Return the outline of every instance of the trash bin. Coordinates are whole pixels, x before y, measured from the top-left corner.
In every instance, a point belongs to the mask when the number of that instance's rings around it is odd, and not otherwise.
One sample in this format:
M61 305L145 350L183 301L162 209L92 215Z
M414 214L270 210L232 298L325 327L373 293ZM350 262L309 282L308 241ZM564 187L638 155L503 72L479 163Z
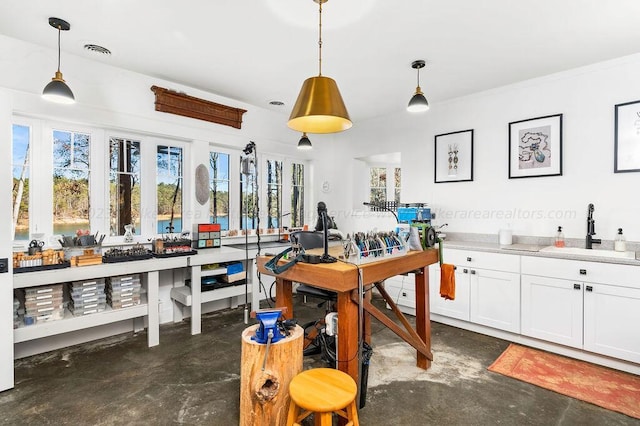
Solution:
M368 383L368 376L370 360L372 355L373 351L370 345L363 341L361 367L360 390L360 394L359 407L360 409L365 407Z

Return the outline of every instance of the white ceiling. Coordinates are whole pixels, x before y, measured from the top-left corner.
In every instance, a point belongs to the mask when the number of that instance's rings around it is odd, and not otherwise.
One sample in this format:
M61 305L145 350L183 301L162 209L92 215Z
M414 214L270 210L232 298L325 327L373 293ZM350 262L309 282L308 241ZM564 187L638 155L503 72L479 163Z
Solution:
M329 0L323 7L323 74L337 81L353 121L399 112L404 109L415 88L416 72L409 66L414 59L425 59L428 65L421 73L421 86L432 104L449 99L519 81L638 52L640 48L640 0L386 0ZM62 34L62 70L67 76L63 56L73 54L190 86L259 106L280 111L288 116L303 80L318 73L317 53L318 5L311 0L194 0L180 2L165 0L2 0L0 7L0 34L54 48L58 37L47 21L50 15L64 19L71 23L71 31ZM110 49L113 55L106 56L83 50L85 43L94 43ZM270 100L284 101L285 107L268 106Z

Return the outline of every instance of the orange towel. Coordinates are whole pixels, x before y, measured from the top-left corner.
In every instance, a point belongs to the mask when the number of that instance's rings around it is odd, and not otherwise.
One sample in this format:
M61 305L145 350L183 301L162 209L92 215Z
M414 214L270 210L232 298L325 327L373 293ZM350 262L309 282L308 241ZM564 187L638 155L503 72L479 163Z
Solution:
M455 300L455 266L451 264L442 264L441 267L440 295L447 300Z

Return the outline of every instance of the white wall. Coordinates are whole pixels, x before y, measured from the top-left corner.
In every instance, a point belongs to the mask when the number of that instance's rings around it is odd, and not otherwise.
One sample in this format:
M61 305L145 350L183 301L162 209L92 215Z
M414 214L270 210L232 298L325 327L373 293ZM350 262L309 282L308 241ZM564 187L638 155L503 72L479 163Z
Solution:
M9 272L0 274L0 337L0 374L0 391L13 387L14 380L13 359L14 348L13 339L4 337L13 335L13 294L12 265L9 263ZM0 210L0 258L11 260L11 244L12 210L6 206L11 206L11 185L0 185L0 206L5 207ZM12 146L8 142L11 138L11 125L8 114L11 110L10 95L0 88L0 147ZM0 182L11 182L11 167L0 167Z
M640 55L634 55L515 84L446 102L433 104L427 113L418 115L406 113L355 123L352 129L336 136L336 141L322 146L315 144L319 173L317 179L344 179L346 184L334 186L329 207L355 219L348 224L355 229L365 229L370 222L357 219L362 210L362 185L367 185L367 174L353 168L353 158L387 152L402 151L402 202L428 202L437 214L437 223L448 222L450 231L497 234L500 228L510 224L516 235L552 236L559 225L564 226L566 238L583 238L586 234L586 212L588 203L594 203L597 237L612 240L618 227L623 227L628 240L640 242L640 200L639 195L640 173L613 173L614 137L614 104L640 99ZM563 176L520 179L508 179L508 122L563 113ZM474 129L474 182L434 183L434 135L467 129Z

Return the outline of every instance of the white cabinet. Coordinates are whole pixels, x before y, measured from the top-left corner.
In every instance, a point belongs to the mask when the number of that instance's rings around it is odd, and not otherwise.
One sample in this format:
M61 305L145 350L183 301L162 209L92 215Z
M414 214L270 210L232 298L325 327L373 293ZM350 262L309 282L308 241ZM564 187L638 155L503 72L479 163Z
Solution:
M432 312L450 317L464 320L502 330L519 333L520 329L520 256L513 255L444 248L444 262L456 265L456 297L454 301L448 301L441 298L438 292L431 294ZM433 287L439 287L439 281Z
M636 288L629 288L607 285L586 283L584 291L584 349L605 355L640 363L640 285Z
M455 300L449 300L445 299L440 296L440 268L439 264L434 264L429 266L430 280L430 307L431 313L458 319L465 321L469 321L470 317L470 282L467 275L464 273L462 268L457 268L455 272L456 285L455 292Z
M640 273L640 268L633 266L548 258L522 257L522 334L525 335L638 363L640 362Z
M524 335L577 348L582 348L583 290L582 283L561 279L528 275L522 275L521 279L522 291L522 316L521 333Z
M406 314L415 316L415 278L413 274L406 275L401 275L392 277L385 280L385 289L400 311ZM433 284L430 277L430 288L432 288Z
M469 273L470 283L470 321L491 327L516 333L520 333L520 277L518 273L479 269L470 269Z

